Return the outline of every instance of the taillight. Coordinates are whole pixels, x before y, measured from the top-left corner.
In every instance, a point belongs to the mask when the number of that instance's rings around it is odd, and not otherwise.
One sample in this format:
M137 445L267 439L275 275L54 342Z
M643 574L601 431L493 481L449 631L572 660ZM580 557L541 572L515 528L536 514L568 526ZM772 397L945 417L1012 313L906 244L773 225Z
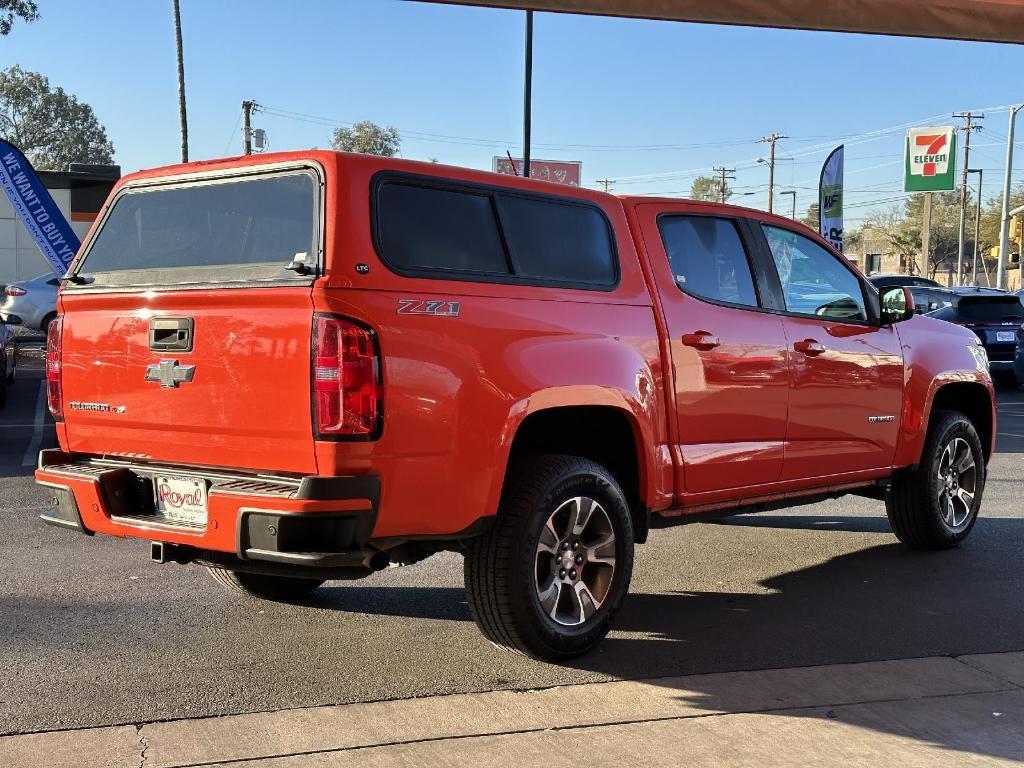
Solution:
M326 437L375 439L380 434L382 411L381 365L376 335L372 330L351 320L336 316L314 315L312 358L313 370L313 414L316 436Z
M63 421L63 413L61 375L61 351L62 317L58 317L51 321L47 329L46 353L45 358L45 375L48 407L55 421Z
M26 290L18 286L14 285L8 285L5 290L6 295L13 297L23 296L27 294Z

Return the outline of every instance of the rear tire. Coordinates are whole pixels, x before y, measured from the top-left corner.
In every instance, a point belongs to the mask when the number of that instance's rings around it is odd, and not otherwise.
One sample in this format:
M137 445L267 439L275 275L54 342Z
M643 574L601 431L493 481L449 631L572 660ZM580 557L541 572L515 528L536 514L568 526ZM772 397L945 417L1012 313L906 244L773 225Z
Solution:
M42 320L40 324L40 329L45 335L48 331L48 328L51 322L56 319L57 315L55 312L46 315Z
M211 566L205 566L215 581L228 588L257 598L279 601L289 601L303 598L323 584L323 580L266 575L237 571Z
M0 409L6 407L7 401L7 388L9 380L5 371L2 371L0 377Z
M986 476L985 459L980 439L972 423L961 412L941 411L934 414L919 465L916 470L896 477L886 495L886 508L891 527L898 539L912 549L934 550L955 547L968 536L976 521L982 498Z
M564 660L587 652L604 638L628 591L633 561L634 537L630 511L622 491L609 471L590 460L564 455L541 455L527 458L512 469L494 526L486 533L470 541L465 560L465 587L471 612L482 633L496 646L545 661Z

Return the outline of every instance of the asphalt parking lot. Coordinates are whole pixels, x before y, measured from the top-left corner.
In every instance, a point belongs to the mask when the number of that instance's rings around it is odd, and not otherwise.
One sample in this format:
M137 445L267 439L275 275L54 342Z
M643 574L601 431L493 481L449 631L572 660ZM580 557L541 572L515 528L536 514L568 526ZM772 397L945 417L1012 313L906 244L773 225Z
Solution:
M0 639L0 735L465 692L540 688L562 684L919 657L994 653L1024 649L1024 519L1024 392L1001 391L998 454L993 460L982 515L969 542L956 552L909 553L890 535L881 503L852 498L776 513L658 531L638 553L632 591L615 630L599 650L567 667L541 664L492 649L472 624L462 591L461 556L446 553L411 567L384 571L364 581L328 584L302 605L253 602L221 589L200 567L151 564L144 542L85 536L45 526L36 519L46 500L30 479L33 452L53 442L37 371L22 371L0 418Z

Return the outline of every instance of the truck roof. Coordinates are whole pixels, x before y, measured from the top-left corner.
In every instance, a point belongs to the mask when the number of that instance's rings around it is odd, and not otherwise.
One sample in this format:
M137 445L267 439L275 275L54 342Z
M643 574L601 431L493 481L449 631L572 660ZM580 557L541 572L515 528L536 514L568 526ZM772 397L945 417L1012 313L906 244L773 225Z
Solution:
M664 196L618 195L536 179L526 179L488 171L429 162L330 150L311 149L306 150L266 153L204 160L140 170L122 177L121 184L128 184L143 179L197 173L208 170L225 170L270 164L312 160L324 165L338 165L355 163L379 166L381 170L393 170L426 175L437 175L481 183L609 202L614 200L625 206L656 203L678 206L682 204L707 213L750 216L769 221L774 220L787 226L797 225L804 226L801 222L753 208L731 204Z

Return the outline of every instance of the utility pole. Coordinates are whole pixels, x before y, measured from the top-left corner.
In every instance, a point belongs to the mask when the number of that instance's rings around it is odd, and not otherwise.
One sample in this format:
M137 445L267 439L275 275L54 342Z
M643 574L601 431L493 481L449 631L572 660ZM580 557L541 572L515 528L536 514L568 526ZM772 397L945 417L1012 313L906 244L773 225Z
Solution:
M259 105L249 99L242 102L243 120L243 126L242 130L243 136L243 154L248 155L252 154L252 146L251 141L252 137L251 122L251 114L259 109Z
M965 133L964 160L961 195L960 200L960 210L958 244L957 277L957 285L963 285L964 279L963 263L964 259L965 241L966 213L968 194L968 179L971 132L981 130L981 126L974 123L975 119L984 119L984 114L976 115L970 112L965 113L955 113L952 117L965 120L965 125L959 129Z
M780 195L787 195L791 196L792 200L792 204L791 219L796 220L796 190L788 190L780 193Z
M606 178L602 179L598 179L595 183L602 184L604 188L604 192L609 193L614 180Z
M978 195L976 209L972 273L972 284L977 286L978 274L979 245L982 193L983 169L969 169L967 173L977 173L979 181L978 188Z
M724 203L726 202L727 180L735 180L735 176L730 174L735 174L735 169L732 169L724 167L713 167L714 172L718 173L720 178L719 183L719 202Z
M1024 108L1024 104L1012 106L1009 111L1009 123L1001 213L1000 239L996 281L996 288L1005 289L1007 283L1006 274L1007 258L1009 246L1009 225L1010 221L1009 208L1014 142L1015 123L1018 111Z
M179 115L181 139L181 163L188 163L188 132L187 121L183 53L179 0L173 0L173 13L176 41L178 88Z
M533 45L533 10L526 10L525 40L524 98L524 126L523 177L529 178L531 174L531 139L532 95Z
M767 143L770 147L768 164L769 172L768 207L768 213L773 213L774 181L775 157L775 145L777 141L789 137L773 132L772 134L759 140L759 143Z

